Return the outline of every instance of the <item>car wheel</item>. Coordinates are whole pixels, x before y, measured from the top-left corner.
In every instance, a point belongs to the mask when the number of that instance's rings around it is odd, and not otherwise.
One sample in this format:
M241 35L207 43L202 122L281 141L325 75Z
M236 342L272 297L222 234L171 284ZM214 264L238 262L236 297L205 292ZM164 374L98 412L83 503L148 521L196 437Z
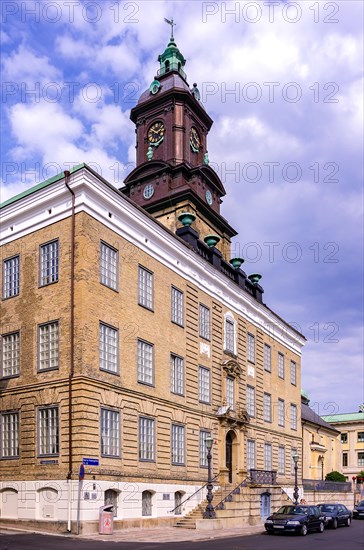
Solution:
M317 529L318 532L323 533L324 531L324 523L322 522L320 522L319 527Z
M349 527L351 524L351 518L350 517L348 518L347 519L345 523L345 526Z
M308 532L307 525L305 524L303 524L301 528L300 534L303 536L306 536Z
M333 527L333 529L337 529L338 525L338 523L336 517L333 521L332 529Z

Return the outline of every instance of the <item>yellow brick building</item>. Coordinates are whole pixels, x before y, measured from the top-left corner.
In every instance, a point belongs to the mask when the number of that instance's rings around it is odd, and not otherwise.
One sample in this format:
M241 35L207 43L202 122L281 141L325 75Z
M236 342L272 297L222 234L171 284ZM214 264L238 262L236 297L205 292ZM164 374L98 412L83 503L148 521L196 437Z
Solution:
M210 435L214 438L212 465L215 484L233 487L247 479L279 502L282 487L293 485L292 455L298 453L302 465L302 448L300 407L301 351L305 339L262 302L263 290L256 278L229 264L228 244L235 233L220 213L220 198L226 191L207 163L206 134L212 122L199 103L197 91L189 89L181 66L167 65L163 56L158 84L143 94L133 114L139 131L137 146L138 166L119 191L84 164L35 186L1 205L1 395L0 520L28 523L47 522L48 527L73 529L79 513L81 528L97 524L99 506L112 500L117 521L132 524L168 521L192 509L205 497L201 488L207 481L206 438ZM181 226L181 209L195 216L192 226ZM215 233L223 245L220 250L204 239L206 233ZM85 478L79 486L78 476L81 464L85 466ZM178 55L172 42L166 55ZM186 108L173 109L177 100Z

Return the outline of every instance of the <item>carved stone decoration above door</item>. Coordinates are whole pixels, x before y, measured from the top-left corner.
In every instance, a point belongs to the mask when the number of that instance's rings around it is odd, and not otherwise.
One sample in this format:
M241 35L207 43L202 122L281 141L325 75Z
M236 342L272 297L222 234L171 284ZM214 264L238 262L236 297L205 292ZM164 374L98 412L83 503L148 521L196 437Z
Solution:
M229 359L222 361L221 365L227 376L230 376L235 378L239 378L241 374L241 370L242 370L237 361L233 359Z

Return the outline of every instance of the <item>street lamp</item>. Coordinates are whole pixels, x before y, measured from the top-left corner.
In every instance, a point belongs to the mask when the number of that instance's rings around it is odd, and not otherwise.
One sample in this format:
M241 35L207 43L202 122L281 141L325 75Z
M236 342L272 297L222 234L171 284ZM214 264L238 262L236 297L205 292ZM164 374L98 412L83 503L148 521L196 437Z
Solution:
M204 514L204 518L209 519L214 519L216 516L212 503L213 497L212 491L213 487L211 476L211 460L212 456L211 453L211 449L213 444L213 440L210 435L205 438L205 443L207 451L208 472L207 495L207 499L208 503L205 510Z
M299 456L296 454L292 455L292 457L294 463L294 467L295 483L293 495L294 503L296 506L298 503L299 492L298 489L298 464Z

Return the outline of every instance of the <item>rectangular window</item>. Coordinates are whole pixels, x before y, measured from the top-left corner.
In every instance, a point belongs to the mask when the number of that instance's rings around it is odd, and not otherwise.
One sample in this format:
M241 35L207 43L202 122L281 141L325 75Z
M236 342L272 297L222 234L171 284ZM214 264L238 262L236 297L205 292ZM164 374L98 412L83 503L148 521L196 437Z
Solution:
M272 448L271 444L267 443L265 443L264 446L264 470L271 471L272 469Z
M282 353L278 353L278 376L283 379L284 379L284 356Z
M3 298L9 298L15 296L19 294L20 286L20 256L18 255L14 257L3 261L3 286L2 290L3 294Z
M347 467L348 465L348 453L346 452L342 454L342 465L343 467Z
M249 333L247 335L247 358L249 362L255 363L255 336Z
M211 437L211 433L208 431L204 430L200 430L199 444L200 466L204 468L208 466L207 458L207 454L206 439L210 437Z
M210 369L200 366L199 367L199 401L205 403L210 403Z
M269 345L265 344L264 345L264 367L265 371L270 372L271 372L271 348Z
M172 424L172 464L184 464L185 460L185 428L184 426Z
M294 475L295 471L295 463L293 459L294 456L297 455L297 448L291 448L291 475Z
M14 332L14 333L2 336L2 377L17 376L20 372L20 332Z
M348 433L341 433L341 443L345 444L348 443Z
M106 244L102 242L100 244L100 282L110 288L116 290L118 289L118 251Z
M280 399L278 399L278 425L282 427L286 426L285 425L285 404L284 400Z
M296 385L296 363L293 361L291 361L290 364L291 383L291 384Z
M120 412L105 408L101 408L101 441L100 445L101 449L101 453L103 456L118 457L120 456Z
M118 330L111 327L100 322L99 329L99 369L107 371L114 373L118 373Z
M263 403L264 407L264 421L269 422L273 421L272 420L271 403L271 395L267 393L264 393L264 399Z
M230 408L234 410L235 406L234 385L234 378L230 377L226 377L226 404L231 407Z
M148 343L138 339L138 382L153 385L154 381L154 346Z
M58 407L47 407L38 409L38 433L39 441L38 445L39 451L39 455L59 455L59 418Z
M290 420L291 426L290 426L292 430L297 430L297 409L296 405L292 404L291 403L290 410Z
M170 372L171 392L176 394L183 395L184 393L184 362L182 358L171 353L170 360Z
M362 431L360 432L358 432L357 439L358 442L364 442L364 432Z
M255 416L255 388L250 386L247 386L247 411L250 416L253 417Z
M278 473L281 474L285 474L285 447L283 446L279 446L278 449Z
M255 453L255 441L253 440L247 440L247 470L254 469L255 469L256 460Z
M40 246L40 273L39 282L40 286L44 286L58 281L59 273L59 244L58 239Z
M358 452L358 467L363 467L364 465L364 452Z
M155 459L155 420L150 418L140 417L139 420L139 460L154 461Z
M56 321L39 326L39 370L46 370L59 368L59 325L58 321Z
M235 353L235 324L233 320L229 318L225 318L225 350L232 353Z
M138 274L138 303L143 306L153 311L153 273L150 271L140 266L139 265Z
M199 310L199 331L200 337L201 337L207 340L210 340L210 309L205 306L201 304L200 303Z
M1 452L1 458L11 458L19 456L19 412L10 412L8 413L4 413L0 415L1 444L0 448Z
M172 286L171 291L171 318L172 322L180 326L184 326L184 296L183 292L179 290Z

